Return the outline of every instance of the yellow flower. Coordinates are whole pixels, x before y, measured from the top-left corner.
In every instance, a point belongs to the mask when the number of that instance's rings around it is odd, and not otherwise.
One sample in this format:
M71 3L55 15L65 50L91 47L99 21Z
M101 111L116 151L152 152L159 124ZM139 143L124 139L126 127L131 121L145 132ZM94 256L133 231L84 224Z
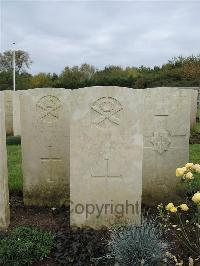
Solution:
M187 204L182 204L178 207L180 207L182 211L188 211L189 210L189 206L188 208Z
M200 192L198 192L194 194L192 198L192 201L197 204L200 204Z
M173 213L176 213L177 211L177 207L172 207L169 211Z
M184 166L188 169L191 169L193 167L193 163L188 163Z
M183 168L177 168L176 171L176 177L182 177L184 175L185 171Z
M180 168L185 172L187 171L187 168L185 167Z
M189 172L184 176L189 180L190 180L194 179L193 174L190 172Z
M194 166L193 164L193 169L198 173L200 173L200 165L199 164L195 164Z
M174 205L173 203L168 203L166 207L164 208L168 211L172 210L171 209L172 207L173 209Z

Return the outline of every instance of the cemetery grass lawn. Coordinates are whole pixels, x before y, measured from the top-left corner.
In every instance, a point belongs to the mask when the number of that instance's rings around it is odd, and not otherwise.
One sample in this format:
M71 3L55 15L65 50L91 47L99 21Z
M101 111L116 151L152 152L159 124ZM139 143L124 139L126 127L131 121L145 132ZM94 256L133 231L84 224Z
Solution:
M200 123L199 121L196 125L194 130L196 133L200 133Z
M9 185L9 189L11 193L13 192L17 192L22 191L23 184L22 179L22 175L21 162L22 158L21 153L21 145L7 145L8 166Z
M200 161L200 144L190 144L190 155L189 153L190 162L197 163L199 163Z

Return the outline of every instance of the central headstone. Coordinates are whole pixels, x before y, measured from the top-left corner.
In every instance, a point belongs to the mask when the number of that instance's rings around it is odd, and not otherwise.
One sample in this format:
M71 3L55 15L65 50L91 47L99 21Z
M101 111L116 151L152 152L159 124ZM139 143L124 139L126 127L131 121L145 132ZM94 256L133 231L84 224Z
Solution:
M0 92L0 230L3 230L7 228L10 222L9 197L8 186L7 160L6 143L5 117L5 116L4 93Z
M102 226L108 226L116 222L122 223L127 222L139 223L141 210L142 176L143 141L142 128L143 91L134 90L129 88L115 87L91 87L76 90L72 92L71 117L70 140L70 185L71 217L71 226L89 226L94 228L98 228Z
M70 90L55 88L37 88L39 89L28 90L28 92L20 96L20 102L22 150L23 179L24 191L24 201L26 205L38 205L55 206L64 204L69 196L69 130L70 108Z

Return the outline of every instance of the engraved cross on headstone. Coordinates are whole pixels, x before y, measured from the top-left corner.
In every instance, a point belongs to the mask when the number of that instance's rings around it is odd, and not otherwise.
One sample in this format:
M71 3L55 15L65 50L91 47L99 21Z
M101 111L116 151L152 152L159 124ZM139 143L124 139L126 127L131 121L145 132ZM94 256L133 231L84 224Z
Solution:
M52 146L50 146L52 145L48 146L48 150L49 156L47 157L40 158L41 162L47 164L47 167L49 167L49 175L48 182L54 182L56 181L53 173L53 168L55 167L54 163L56 162L60 162L62 159L63 158L59 157L52 156Z
M92 168L92 171L91 176L95 178L120 178L123 176L120 174L115 174L111 173L110 166L111 158L110 158L111 156L110 151L111 147L110 143L107 142L104 147L105 149L103 153L103 169L100 170L102 170L102 174L93 174L94 170ZM100 167L100 163L102 162L98 162L98 166Z
M175 147L172 147L172 142L173 138L180 138L187 135L186 134L185 132L181 133L175 134L175 132L171 132L170 128L168 128L168 122L170 119L174 119L170 116L170 109L169 100L161 99L162 100L158 103L157 103L154 110L154 114L152 122L152 131L147 133L145 136L145 141L146 143L145 148L154 148L152 149L160 154L164 154L163 153L170 149L172 149Z

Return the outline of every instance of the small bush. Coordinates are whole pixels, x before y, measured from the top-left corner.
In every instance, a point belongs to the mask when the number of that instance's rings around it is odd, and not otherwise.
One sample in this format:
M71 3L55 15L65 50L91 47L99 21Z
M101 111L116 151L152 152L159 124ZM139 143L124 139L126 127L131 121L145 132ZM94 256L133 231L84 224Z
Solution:
M20 145L21 143L21 136L8 136L6 139L6 144L9 145Z
M50 252L53 245L53 237L51 233L42 231L42 230L36 228L26 227L19 227L11 231L9 235L0 239L0 265L10 265L14 266L29 265L34 262L39 261L48 256Z
M109 246L110 252L110 256L115 258L121 266L134 266L143 265L148 266L157 265L161 265L163 259L164 259L168 246L165 242L161 240L162 232L160 228L158 227L153 219L149 217L145 218L143 216L143 220L141 226L131 225L127 225L113 230L111 236L111 241Z

